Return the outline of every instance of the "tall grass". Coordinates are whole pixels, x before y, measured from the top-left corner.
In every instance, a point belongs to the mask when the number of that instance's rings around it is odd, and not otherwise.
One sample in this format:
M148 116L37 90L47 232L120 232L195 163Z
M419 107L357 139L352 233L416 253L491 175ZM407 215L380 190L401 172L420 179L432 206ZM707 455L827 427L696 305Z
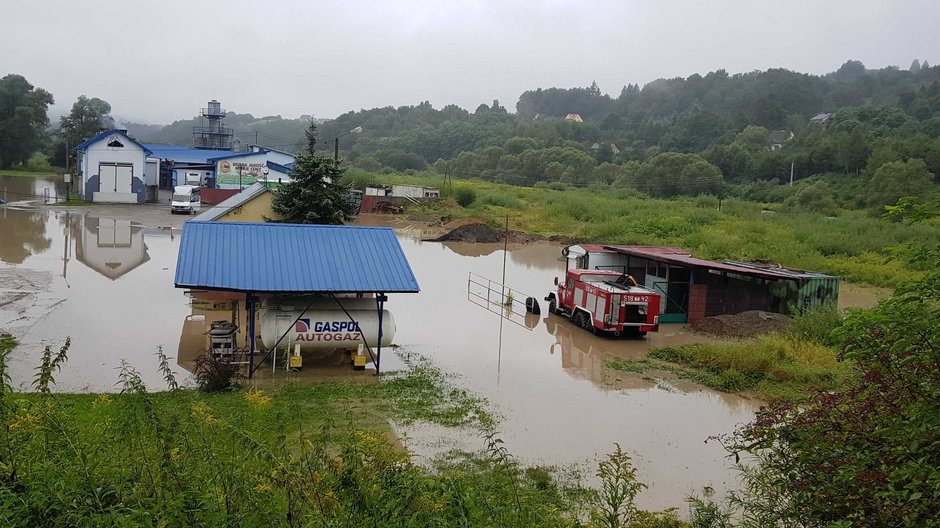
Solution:
M766 399L787 398L792 399L802 397L808 389L832 389L838 387L852 371L850 365L839 361L836 351L813 339L826 340L817 322L803 322L798 329L782 333L774 333L743 341L702 343L653 349L645 360L615 360L608 363L609 367L619 370L638 372L664 370L724 392L751 392Z
M868 211L839 210L837 215L829 216L733 198L723 200L721 210L717 210L717 199L708 196L657 199L619 192L612 188L556 190L548 188L519 187L478 181L462 181L458 186L476 191L477 197L466 208L449 201L416 207L453 217L479 217L494 226L502 226L506 215L510 216L511 227L533 232L562 235L593 241L626 244L674 245L688 249L703 259L766 259L789 266L828 273L850 280L881 286L893 287L909 279L920 277L926 271L914 263L889 260L882 252L884 247L898 246L913 239L929 243L940 243L940 233L935 226L882 222ZM379 175L387 181L440 186L443 177L432 173L421 173L414 175Z

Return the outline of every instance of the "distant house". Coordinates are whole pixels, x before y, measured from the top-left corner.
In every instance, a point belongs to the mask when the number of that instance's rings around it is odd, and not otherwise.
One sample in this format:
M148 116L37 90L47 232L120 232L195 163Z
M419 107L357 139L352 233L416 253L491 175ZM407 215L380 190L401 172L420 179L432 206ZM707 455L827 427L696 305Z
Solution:
M564 119L569 121L573 121L577 122L582 123L583 121L582 117L579 114L575 113L570 113L566 115Z
M98 134L75 147L78 157L77 165L81 184L80 191L85 200L96 202L127 203L143 203L145 199L144 177L147 158L152 152L127 134L127 130L113 129Z
M367 184L365 190L365 196L379 196L383 197L387 196L391 196L392 191L391 187L385 185L375 184Z
M282 218L273 211L272 205L274 194L271 189L259 182L255 182L243 190L197 216L194 221L252 222L264 222L268 219L277 220Z
M794 135L791 131L783 130L777 130L770 133L768 137L768 149L774 151L781 149L787 141L793 139Z
M615 143L602 143L594 142L590 147L591 150L599 150L602 145L609 146L611 152L615 155L619 154L620 150Z
M809 122L811 124L816 124L820 125L824 124L836 115L833 113L820 113L810 119Z

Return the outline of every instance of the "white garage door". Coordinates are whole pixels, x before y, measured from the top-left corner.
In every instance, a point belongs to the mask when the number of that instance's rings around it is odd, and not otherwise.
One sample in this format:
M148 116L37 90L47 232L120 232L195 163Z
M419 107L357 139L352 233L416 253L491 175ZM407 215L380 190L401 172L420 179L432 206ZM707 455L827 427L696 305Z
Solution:
M99 192L130 193L132 190L133 164L99 163Z
M114 192L116 187L116 166L113 164L99 164L99 192Z

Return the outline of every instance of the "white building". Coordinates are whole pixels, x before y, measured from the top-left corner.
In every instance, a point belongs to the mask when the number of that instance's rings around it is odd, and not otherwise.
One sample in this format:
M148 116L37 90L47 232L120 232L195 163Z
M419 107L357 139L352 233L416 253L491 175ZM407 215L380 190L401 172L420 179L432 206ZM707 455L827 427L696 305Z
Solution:
M391 196L395 197L412 198L416 199L437 198L441 197L439 189L435 188L412 185L392 185Z
M100 133L75 147L78 154L78 177L81 184L81 192L86 201L122 203L143 203L145 196L145 188L144 181L147 158L152 152L129 136L125 130L114 129Z

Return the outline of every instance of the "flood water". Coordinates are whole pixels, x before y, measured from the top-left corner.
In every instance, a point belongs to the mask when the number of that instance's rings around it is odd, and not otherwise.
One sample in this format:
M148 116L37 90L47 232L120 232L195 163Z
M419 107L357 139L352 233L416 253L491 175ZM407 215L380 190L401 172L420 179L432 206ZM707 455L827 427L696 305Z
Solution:
M188 297L172 286L180 229L159 225L163 211L153 206L115 206L110 214L100 206L67 209L15 202L44 194L42 190L58 184L63 195L64 185L37 178L0 176L0 193L6 188L11 204L0 206L0 329L13 333L21 344L9 358L15 387L27 391L45 345L57 350L69 336L72 340L67 363L55 376L58 391L114 391L122 358L138 369L149 387L162 388L161 378L154 372L156 347L163 346L168 356L175 357L181 322L190 312Z
M651 486L639 498L642 508L682 507L684 497L712 487L719 495L735 486L735 474L717 443L704 441L710 436L730 432L750 419L760 402L704 389L693 384L649 380L638 374L610 371L602 366L607 358L640 358L652 347L702 340L685 332L682 325L666 325L642 340L610 340L590 335L555 315L530 316L524 325L514 324L468 300L469 273L500 280L504 256L500 245L421 242L442 231L404 222L394 227L421 287L421 294L391 294L387 308L394 313L397 328L395 344L424 356L446 372L455 374L454 383L486 398L500 419L498 431L507 448L523 463L581 468L589 478L598 460L618 443L633 457L640 480ZM60 347L68 335L73 339L68 362L56 376L57 391L117 391L117 369L123 359L138 370L147 386L159 391L163 386L154 354L160 346L170 358L177 358L179 379L187 383L193 355L205 345L206 321L229 318L226 305L213 313L205 302L194 308L187 293L172 286L183 217L172 217L164 206L155 204L60 208L16 203L0 208L0 330L12 332L22 343L9 358L15 387L28 391L43 346ZM510 249L506 259L506 283L516 290L542 299L565 269L558 244L540 243ZM405 445L425 461L452 448L479 450L484 443L475 433L417 424L396 429ZM40 179L0 177L0 192L5 186L11 195L40 195L54 183ZM322 358L316 370L305 367L303 376L330 375L372 376L371 372L354 373L342 359ZM402 367L402 362L387 350L383 355L383 371ZM360 223L385 223L383 217L362 217Z
M760 402L684 384L665 384L643 379L644 375L605 370L602 363L609 358L640 358L652 347L692 342L703 339L684 332L683 325L663 325L662 330L642 340L612 340L588 334L561 317L543 314L532 329L509 322L467 300L467 275L472 272L498 281L502 274L503 255L501 245L420 242L437 232L399 238L423 290L419 295L398 295L393 299L398 332L396 342L435 361L444 371L459 373L458 384L486 397L500 418L499 435L508 449L525 463L575 467L591 478L600 456L613 450L616 441L633 457L640 479L651 486L640 499L645 508L681 507L683 498L694 492L700 496L705 485L722 494L735 484L735 475L718 444L704 442L711 435L725 433L750 420ZM544 243L514 248L507 257L506 284L541 299L564 269L558 245ZM478 450L483 442L477 437L438 427L419 425L398 431L411 449L428 458L452 448Z

